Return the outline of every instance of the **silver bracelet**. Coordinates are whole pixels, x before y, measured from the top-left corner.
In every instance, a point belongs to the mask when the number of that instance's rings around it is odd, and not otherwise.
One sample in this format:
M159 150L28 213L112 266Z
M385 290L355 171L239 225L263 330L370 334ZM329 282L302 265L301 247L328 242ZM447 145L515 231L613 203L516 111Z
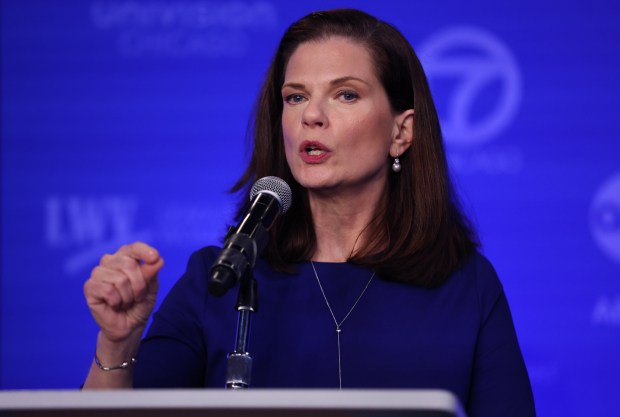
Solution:
M119 365L110 367L106 367L102 365L96 353L95 352L94 359L94 360L96 364L99 368L100 369L104 371L110 371L122 369L126 369L137 362L137 360L133 357L128 361L123 362Z

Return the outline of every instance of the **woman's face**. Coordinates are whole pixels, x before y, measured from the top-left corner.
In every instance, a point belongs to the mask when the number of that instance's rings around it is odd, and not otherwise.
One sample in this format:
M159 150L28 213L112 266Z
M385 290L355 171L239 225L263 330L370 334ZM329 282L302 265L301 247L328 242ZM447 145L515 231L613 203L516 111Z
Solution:
M302 186L314 191L347 190L359 193L369 187L385 187L389 166L388 158L393 136L398 132L398 116L391 111L387 95L375 72L371 56L367 49L357 42L341 37L335 37L329 39L304 43L300 45L291 57L286 68L284 84L281 91L283 100L282 127L287 161L294 177Z

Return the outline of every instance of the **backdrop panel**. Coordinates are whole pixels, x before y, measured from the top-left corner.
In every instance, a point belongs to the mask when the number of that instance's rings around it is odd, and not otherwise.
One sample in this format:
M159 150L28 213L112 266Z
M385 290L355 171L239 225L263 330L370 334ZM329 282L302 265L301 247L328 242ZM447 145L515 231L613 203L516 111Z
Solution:
M620 93L619 6L610 1L542 2L382 1L319 1L295 6L286 1L84 1L2 0L2 230L1 251L0 389L72 388L80 386L91 361L97 331L83 299L82 286L101 255L128 241L144 240L159 248L167 263L160 276L164 295L183 271L190 252L208 244L219 243L236 201L227 192L247 162L246 127L256 94L278 40L289 23L315 9L355 6L398 26L420 54L437 101L453 173L466 209L478 225L485 253L497 268L507 293L534 388L539 414L572 416L618 414L620 362L620 122L614 110Z

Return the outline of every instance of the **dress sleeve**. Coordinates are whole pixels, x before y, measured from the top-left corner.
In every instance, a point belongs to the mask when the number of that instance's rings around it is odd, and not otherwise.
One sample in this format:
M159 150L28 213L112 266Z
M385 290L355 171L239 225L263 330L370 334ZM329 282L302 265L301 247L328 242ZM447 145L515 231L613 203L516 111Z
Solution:
M185 273L173 287L162 303L159 309L153 316L152 323L140 346L134 373L134 388L182 388L203 387L205 378L206 358L205 344L201 322L201 317L204 306L206 290L206 260L199 250L191 256Z
M467 406L468 417L516 416L523 417L535 416L535 409L532 391L527 371L518 342L511 314L504 291L491 264L485 258L479 257L476 269L481 319L475 354L471 388Z

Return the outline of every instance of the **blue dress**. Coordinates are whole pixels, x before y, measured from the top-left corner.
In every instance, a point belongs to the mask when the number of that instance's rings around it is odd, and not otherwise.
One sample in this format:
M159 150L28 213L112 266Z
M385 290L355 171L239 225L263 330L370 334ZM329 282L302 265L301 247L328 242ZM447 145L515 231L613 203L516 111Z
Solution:
M532 391L505 295L493 267L482 255L474 252L464 267L452 274L442 286L430 289L375 278L341 327L340 345L343 388L426 388L447 389L459 397L469 416L535 416ZM259 260L253 273L258 282L259 305L257 314L253 314L249 351L253 358L251 386L257 388L339 388L338 350L336 326L309 262L299 263L295 275L275 272L266 262ZM237 316L235 309L237 290L232 290L220 298L209 295L207 289L208 270L220 250L215 247L207 247L194 253L190 258L186 272L172 289L157 312L140 348L134 374L134 387L224 387L228 354L234 350ZM371 277L372 271L347 263L314 263L316 271L338 323L348 314Z

